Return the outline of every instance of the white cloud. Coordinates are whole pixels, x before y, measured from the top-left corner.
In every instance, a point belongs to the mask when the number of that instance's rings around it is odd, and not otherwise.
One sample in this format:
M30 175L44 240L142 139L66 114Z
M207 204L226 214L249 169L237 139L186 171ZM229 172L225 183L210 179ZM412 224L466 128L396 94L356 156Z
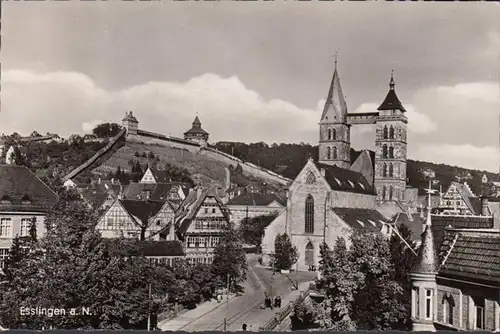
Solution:
M214 74L206 74L183 83L163 82L150 82L116 92L108 92L97 86L92 79L80 73L65 72L47 73L39 73L23 70L9 70L2 73L3 105L0 126L0 132L11 133L15 131L27 134L34 130L56 132L64 135L89 131L101 120L120 123L121 119L126 111L132 110L140 122L139 127L146 130L179 136L189 128L197 112L204 127L211 135L211 141L223 140L281 142L296 142L301 141L315 143L317 139L317 125L320 114L319 110L302 109L288 102L277 99L266 101L257 92L247 89L237 77L223 78Z
M500 158L499 149L493 146L481 147L477 147L467 144L463 145L441 144L430 144L426 145L420 145L409 158L424 161L431 161L468 168L482 170L487 170L493 172L498 172Z
M92 131L98 124L105 123L104 121L100 120L93 120L89 122L86 122L82 123L82 128L83 132L88 133L92 132Z
M325 100L319 101L314 109L304 109L284 100L265 100L256 92L249 89L236 77L223 78L214 74L206 74L182 83L168 82L149 82L116 92L106 91L85 74L69 72L44 73L26 70L7 70L2 73L2 111L0 115L0 132L30 134L34 129L41 133L50 132L66 136L73 133L89 132L99 122L121 122L125 112L132 110L140 122L139 128L180 137L189 127L197 112L204 127L210 134L211 141L225 140L249 142L308 142L317 145L318 135L318 123ZM409 120L408 155L420 160L433 161L498 171L497 150L492 147L498 141L498 114L500 103L495 98L498 90L495 84L486 82L460 84L448 87L431 87L417 91L405 106ZM351 139L353 147L357 149L365 148L374 149L374 125L353 126ZM363 103L353 112L373 112L379 105L375 103Z
M436 88L437 92L438 93L443 95L451 101L456 101L456 99L466 99L474 101L478 100L489 103L498 103L500 96L500 88L498 83L488 82L478 82L476 83L466 83L458 84L454 86L441 86Z

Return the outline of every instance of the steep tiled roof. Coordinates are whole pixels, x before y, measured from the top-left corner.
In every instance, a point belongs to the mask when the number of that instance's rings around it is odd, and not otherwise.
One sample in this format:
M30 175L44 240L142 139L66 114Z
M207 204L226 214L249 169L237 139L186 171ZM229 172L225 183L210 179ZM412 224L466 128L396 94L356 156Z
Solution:
M447 230L441 249L441 255L443 263L439 271L439 275L449 275L462 277L470 279L500 283L500 233L496 232L461 231Z
M46 212L56 203L58 196L34 174L27 168L23 166L9 165L0 165L0 211L23 211Z
M363 175L364 175L368 182L371 184L373 183L374 173L374 160L372 160L371 156L370 151L366 150L363 150L358 157L351 166L350 170L361 173Z
M181 186L184 192L187 190L189 193L189 187L181 183L130 183L126 188L124 192L124 197L127 199L137 199L140 197L144 196L147 191L150 191L150 200L166 200L168 195L172 189L172 187Z
M409 214L405 213L397 213L391 220L392 223L393 221L398 229L401 225L405 225L412 232L411 239L413 241L420 241L423 230L425 219L418 213Z
M493 228L494 224L494 220L492 217L480 216L462 216L440 215L432 215L432 227L434 238L435 245L439 248L443 240L445 233L445 229L448 227L459 229L484 229Z
M281 199L274 194L267 194L252 192L248 192L240 195L230 200L226 205L234 205L257 206L267 206L275 201L283 206L287 205Z
M393 79L391 75L390 88L390 89L386 97L382 103L379 107L378 110L399 110L404 112L406 111L396 94L395 89L395 84Z
M120 200L120 202L126 211L131 215L140 219L140 222L148 220L157 214L164 205L166 201L149 201L127 200Z
M183 202L182 202L175 215L176 232L179 237L182 238L189 227L192 221L196 216L201 206L207 197L214 197L219 204L224 210L223 205L221 200L214 189L206 189L196 188L191 190L189 194ZM227 215L225 219L228 219Z
M157 257L168 256L184 256L184 252L183 247L181 242L176 240L170 241L142 241L141 246L144 256L148 257L151 256Z
M325 178L332 190L366 194L372 195L376 194L373 186L369 184L365 177L358 172L353 171L335 166L326 165L316 162L316 165L319 170L324 169L325 171Z
M371 209L347 208L332 208L333 212L343 219L345 223L354 229L361 230L374 231L381 231L384 224L387 220L376 210Z
M427 220L429 221L426 225L424 233L422 235L422 242L419 250L418 255L412 268L411 272L416 273L422 274L429 273L437 273L439 268L438 249L435 244L434 241L433 231L430 224L428 215Z
M321 117L321 121L336 121L344 119L347 115L347 105L342 90L339 77L336 66L335 68L328 94L325 104L323 112Z
M185 132L184 134L203 134L208 135L208 133L204 130L201 127L201 123L197 115L196 117L192 124L192 128Z
M132 111L128 112L130 113L126 113L125 117L121 120L124 121L130 121L138 123L137 119L133 115Z

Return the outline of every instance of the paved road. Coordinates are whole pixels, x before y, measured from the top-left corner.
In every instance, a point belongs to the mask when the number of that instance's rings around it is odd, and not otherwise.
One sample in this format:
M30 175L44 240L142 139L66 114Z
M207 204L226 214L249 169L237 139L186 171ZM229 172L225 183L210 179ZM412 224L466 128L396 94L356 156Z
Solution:
M258 327L268 320L276 310L262 310L261 307L264 303L265 293L271 294L274 296L279 295L283 297L292 291L293 286L288 277L279 273L274 276L274 284L271 284L272 278L272 272L266 268L256 267L257 263L257 258L250 257L247 275L247 279L245 283L245 294L241 296L232 299L183 327L178 331L220 331L224 330L224 318L227 318L227 330L232 331L241 330L243 322L248 325L248 331L258 331ZM301 273L296 276L292 273L292 278L301 282L305 282L313 280L317 276L313 273L307 272Z

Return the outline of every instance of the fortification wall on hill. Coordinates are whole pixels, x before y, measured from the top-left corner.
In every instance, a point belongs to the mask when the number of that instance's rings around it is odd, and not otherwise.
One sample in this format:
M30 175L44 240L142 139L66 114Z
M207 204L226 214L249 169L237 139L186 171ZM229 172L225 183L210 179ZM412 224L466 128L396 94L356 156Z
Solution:
M64 181L69 180L74 178L86 170L91 168L97 165L101 164L111 157L117 150L125 144L126 138L126 129L122 129L117 136L113 137L106 146L102 148L88 160L64 177Z
M147 144L155 144L163 146L167 146L181 149L185 149L193 153L197 154L197 153L221 162L228 165L233 165L240 164L244 173L263 179L283 185L289 185L292 181L292 180L266 169L244 161L228 154L212 148L206 147L202 147L196 143L188 143L183 140L177 140L174 138L147 132L141 130L139 135L127 135L127 141L136 142L141 142Z
M189 150L191 152L199 152L200 148L199 144L195 143L189 144L182 141L173 139L166 137L163 138L159 137L140 135L132 135L128 134L127 137L127 141L140 143L151 144L157 144L162 146L166 146Z
M202 148L199 153L219 161L232 165L239 163L243 170L243 172L251 175L256 177L268 180L273 181L282 185L289 185L292 181L292 180L277 174L269 170L260 167L248 162L244 162L241 160L223 152L210 148Z

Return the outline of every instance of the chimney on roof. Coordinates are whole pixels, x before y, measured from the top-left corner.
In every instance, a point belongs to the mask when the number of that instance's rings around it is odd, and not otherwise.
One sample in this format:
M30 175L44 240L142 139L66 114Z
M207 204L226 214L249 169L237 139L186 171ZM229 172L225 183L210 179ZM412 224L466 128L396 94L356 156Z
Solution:
M115 181L113 177L111 180L112 185L113 184L114 186L114 181Z
M121 199L119 200L123 199L123 187L120 183L120 190L118 195L118 199Z
M101 184L101 178L99 176L98 180L98 184Z
M320 170L321 175L324 177L325 177L325 170L326 169L322 168Z
M481 197L481 215L484 216L490 216L488 201L488 198L486 196L482 196L484 197Z

